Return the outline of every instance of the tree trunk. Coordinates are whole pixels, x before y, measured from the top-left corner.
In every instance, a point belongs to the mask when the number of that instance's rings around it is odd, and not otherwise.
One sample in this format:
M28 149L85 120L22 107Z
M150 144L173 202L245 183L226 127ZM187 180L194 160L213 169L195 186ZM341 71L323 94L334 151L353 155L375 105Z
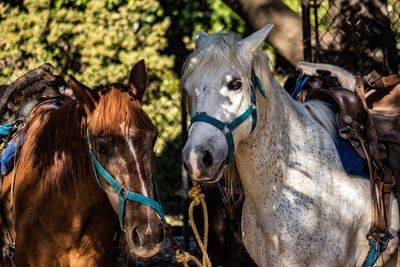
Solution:
M366 74L375 69L379 72L385 74L398 72L396 40L391 28L386 4L386 0L361 1L355 0L334 0L329 2L329 10L326 18L329 22L327 32L321 33L317 36L315 31L311 32L314 61L339 65L356 74ZM274 27L266 40L277 50L278 54L294 65L299 61L303 60L302 18L280 0L222 0L240 15L253 29L258 29L268 23L273 23Z
M267 40L277 51L277 52L293 65L299 61L303 60L302 26L302 21L300 16L279 0L224 0L224 2L240 15L249 25L255 29L258 29L268 23L274 24L274 27L271 31L267 39Z

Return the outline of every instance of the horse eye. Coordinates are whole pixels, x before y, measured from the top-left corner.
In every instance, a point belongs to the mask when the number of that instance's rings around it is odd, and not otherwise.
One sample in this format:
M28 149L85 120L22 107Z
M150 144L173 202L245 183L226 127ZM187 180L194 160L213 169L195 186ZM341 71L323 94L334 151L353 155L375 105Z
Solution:
M107 151L104 144L99 143L98 148L98 153L105 155L103 154L107 154Z
M241 80L237 79L235 80L233 80L228 83L228 89L234 91L240 90L242 88L242 84Z

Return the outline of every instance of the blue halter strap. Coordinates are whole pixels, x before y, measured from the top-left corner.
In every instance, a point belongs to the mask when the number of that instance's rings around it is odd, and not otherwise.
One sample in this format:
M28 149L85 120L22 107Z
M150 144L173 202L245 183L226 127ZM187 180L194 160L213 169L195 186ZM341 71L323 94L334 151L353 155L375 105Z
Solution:
M212 125L218 129L224 132L227 140L228 148L228 153L227 158L225 161L225 165L229 164L233 161L234 155L234 147L233 130L237 128L241 124L250 116L252 116L252 126L251 133L255 129L257 122L256 96L255 87L257 87L264 98L266 97L265 90L260 80L253 71L252 76L251 89L251 105L239 116L229 123L223 122L204 113L197 114L192 117L190 127L196 122L204 122Z
M89 148L89 154L91 158L92 162L93 169L97 183L103 189L99 179L98 172L114 190L118 196L118 213L119 223L122 230L124 230L124 223L125 205L127 200L140 203L149 206L155 210L165 225L166 222L162 207L159 203L152 199L143 195L130 191L121 186L104 168L97 159L94 153L90 138L88 127L86 125L86 133L87 141Z

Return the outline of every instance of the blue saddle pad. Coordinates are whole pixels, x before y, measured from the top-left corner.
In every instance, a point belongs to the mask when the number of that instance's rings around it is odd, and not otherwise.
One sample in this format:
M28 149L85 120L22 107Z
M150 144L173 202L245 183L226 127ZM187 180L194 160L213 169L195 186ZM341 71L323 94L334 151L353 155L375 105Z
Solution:
M17 146L17 142L15 138L11 141L10 141L8 145L3 152L0 159L0 167L1 173L2 175L6 175L13 166L14 164L14 158L16 151ZM24 135L21 133L19 136L19 142L23 144Z
M335 144L341 160L343 166L347 173L357 175L362 175L360 176L367 175L365 171L366 161L358 155L349 141L343 139L339 136L335 136Z

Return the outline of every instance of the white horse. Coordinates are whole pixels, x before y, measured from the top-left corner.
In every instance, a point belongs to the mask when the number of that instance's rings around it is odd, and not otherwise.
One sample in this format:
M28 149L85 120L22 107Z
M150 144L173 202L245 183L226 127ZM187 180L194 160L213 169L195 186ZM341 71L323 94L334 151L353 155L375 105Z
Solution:
M367 235L371 225L369 180L361 177L350 176L344 171L332 137L334 119L327 107L319 101L304 105L292 100L275 80L269 66L269 57L258 50L273 25L266 26L242 40L234 33L210 35L199 33L195 50L188 59L185 65L181 82L183 93L187 96L192 119L188 140L183 150L183 159L186 170L193 180L205 183L213 183L220 179L225 171L228 179L238 175L244 188L245 198L242 214L242 236L244 244L254 261L260 266L361 266L368 251ZM392 194L388 223L394 237L380 259L387 260L397 247L398 241L399 219L398 204ZM258 84L252 73L258 77L266 92L256 89L251 83ZM255 91L255 100L250 96Z

